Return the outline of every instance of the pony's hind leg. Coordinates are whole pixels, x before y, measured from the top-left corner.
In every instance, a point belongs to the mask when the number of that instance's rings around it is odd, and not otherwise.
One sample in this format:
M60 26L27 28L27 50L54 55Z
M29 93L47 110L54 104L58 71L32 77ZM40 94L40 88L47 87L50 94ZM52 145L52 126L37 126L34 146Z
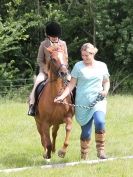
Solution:
M57 150L55 148L56 144L56 140L57 134L59 127L59 125L54 125L52 128L52 152L55 152Z
M67 117L65 120L66 125L65 129L66 127L66 134L64 143L62 149L58 151L58 156L62 158L64 158L67 150L67 148L69 144L70 135L72 127L72 118L71 117Z

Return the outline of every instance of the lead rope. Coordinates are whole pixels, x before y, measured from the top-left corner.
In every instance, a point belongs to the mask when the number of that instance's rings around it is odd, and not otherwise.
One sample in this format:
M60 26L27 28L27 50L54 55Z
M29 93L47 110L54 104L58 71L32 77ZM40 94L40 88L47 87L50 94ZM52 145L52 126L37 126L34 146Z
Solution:
M104 97L99 93L96 99L91 103L90 104L89 106L78 105L62 102L64 101L62 101L57 102L65 105L68 105L74 107L78 107L86 109L92 109L97 103L97 102L101 101L106 97Z

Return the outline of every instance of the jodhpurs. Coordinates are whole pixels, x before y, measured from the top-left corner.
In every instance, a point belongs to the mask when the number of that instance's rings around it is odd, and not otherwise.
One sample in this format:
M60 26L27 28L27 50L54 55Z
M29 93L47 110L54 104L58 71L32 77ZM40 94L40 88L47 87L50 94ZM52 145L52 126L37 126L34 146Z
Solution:
M37 75L33 88L32 91L30 95L30 102L28 103L33 104L35 103L35 99L34 95L35 91L36 88L39 83L46 79L47 75L46 77L45 73L41 72Z
M82 126L81 127L81 140L87 140L91 139L92 125L92 124L94 120L95 129L95 133L102 132L100 131L105 131L105 113L101 111L96 111L93 115L93 116L86 125Z

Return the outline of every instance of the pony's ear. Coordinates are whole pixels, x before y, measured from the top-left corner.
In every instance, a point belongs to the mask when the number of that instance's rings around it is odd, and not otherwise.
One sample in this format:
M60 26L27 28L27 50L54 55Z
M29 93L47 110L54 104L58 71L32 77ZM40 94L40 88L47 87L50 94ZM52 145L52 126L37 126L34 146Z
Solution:
M46 48L47 52L52 53L53 51L53 47L49 46L51 47Z
M46 59L50 59L50 53L51 53L48 48L44 47L44 51Z
M51 53L52 52L52 48L50 47L45 47L44 45L44 52L47 53Z
M61 45L61 49L64 53L65 51L65 49L63 45Z

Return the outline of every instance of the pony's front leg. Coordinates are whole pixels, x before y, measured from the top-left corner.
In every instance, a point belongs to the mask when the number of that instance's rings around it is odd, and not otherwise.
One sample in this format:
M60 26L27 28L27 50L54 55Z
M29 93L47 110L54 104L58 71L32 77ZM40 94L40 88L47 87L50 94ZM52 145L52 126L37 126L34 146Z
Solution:
M66 134L64 143L62 149L58 151L58 156L62 158L64 158L67 150L67 148L69 144L70 135L72 127L72 118L71 117L67 117L65 120L66 125L65 129L66 127Z
M36 123L36 126L41 138L41 143L44 149L45 152L46 150L45 137L43 129L42 124L39 120L40 119L35 119Z
M42 156L46 159L50 159L51 158L52 144L50 138L50 129L49 124L48 126L45 122L41 122L37 120L36 119L36 123L39 134L40 134L42 146L44 147L45 154Z
M45 153L43 157L45 157L43 158L47 160L48 158L50 161L51 157L52 145L50 137L50 129L49 125L46 126L45 124L44 129L45 141L46 151L46 155Z

